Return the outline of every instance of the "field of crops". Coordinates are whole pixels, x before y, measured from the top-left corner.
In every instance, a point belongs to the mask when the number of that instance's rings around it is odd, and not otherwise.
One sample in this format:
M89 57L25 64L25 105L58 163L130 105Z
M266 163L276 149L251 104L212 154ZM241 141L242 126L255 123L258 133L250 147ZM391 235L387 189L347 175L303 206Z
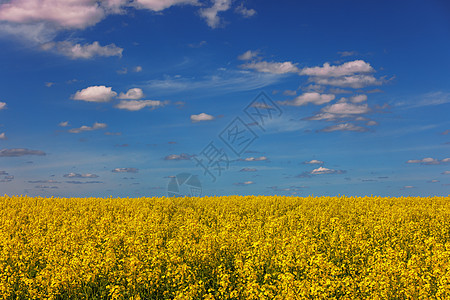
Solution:
M243 196L188 198L55 198L11 197L0 197L0 299L274 299L450 299L450 197L413 197L391 198L369 197L313 197Z

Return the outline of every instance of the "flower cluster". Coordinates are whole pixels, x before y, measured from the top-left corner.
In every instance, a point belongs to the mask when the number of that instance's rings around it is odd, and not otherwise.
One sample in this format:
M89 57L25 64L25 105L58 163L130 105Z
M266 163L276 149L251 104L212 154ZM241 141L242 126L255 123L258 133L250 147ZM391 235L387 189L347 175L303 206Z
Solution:
M312 197L244 196L190 198L50 198L14 196L0 197L0 298L7 299L312 299L450 299L450 197Z

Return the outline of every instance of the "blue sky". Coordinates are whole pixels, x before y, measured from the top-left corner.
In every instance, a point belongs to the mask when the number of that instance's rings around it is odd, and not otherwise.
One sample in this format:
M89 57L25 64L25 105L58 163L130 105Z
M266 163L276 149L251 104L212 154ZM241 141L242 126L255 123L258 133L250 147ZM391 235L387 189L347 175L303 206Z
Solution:
M194 174L201 182L204 195L346 195L417 196L448 195L450 188L450 5L444 1L327 1L133 0L76 1L58 0L0 0L0 193L9 195L74 196L166 196L169 181L179 173Z

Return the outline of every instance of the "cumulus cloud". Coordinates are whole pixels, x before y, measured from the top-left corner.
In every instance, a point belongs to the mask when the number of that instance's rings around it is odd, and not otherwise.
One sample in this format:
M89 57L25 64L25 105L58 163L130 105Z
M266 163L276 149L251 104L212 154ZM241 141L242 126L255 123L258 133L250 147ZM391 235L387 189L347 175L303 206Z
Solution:
M253 51L249 50L240 55L238 57L239 60L250 60L258 56L259 55L258 51Z
M322 161L313 159L313 160L303 162L303 164L323 164L324 162Z
M339 170L330 169L323 167L318 167L320 168L315 169L310 172L311 175L331 174L341 174L345 172L341 170Z
M46 22L54 24L59 27L65 28L82 29L95 24L105 17L105 12L100 5L95 2L87 0L76 1L54 0L13 0L0 5L0 20L16 23L31 23Z
M141 72L143 70L142 66L137 66L132 70L135 72Z
M266 73L278 74L297 73L300 71L296 65L289 61L280 63L281 62L273 62L260 61L256 62L253 62L244 64L239 67L246 69L251 69L259 72Z
M133 89L129 89L126 93L120 93L118 97L118 99L119 99L138 100L144 97L144 94L142 90L143 89L137 88L131 88Z
M450 158L445 158L441 160L439 160L435 158L427 157L428 158L419 159L409 160L405 163L411 164L415 164L430 165L436 165L444 163L448 163L450 162Z
M316 105L321 105L329 102L335 99L335 95L331 94L320 94L316 92L308 92L301 95L300 95L293 100L291 101L278 101L279 104L284 105L297 106L301 106L306 105L310 103Z
M357 89L362 88L369 86L378 86L382 84L382 81L378 79L371 75L363 75L357 74L359 75L345 76L333 78L323 77L311 77L309 80L317 84L322 85L327 85L339 87L345 87Z
M248 9L241 3L240 5L235 8L235 12L247 18L251 17L255 15L256 15L256 11L253 9Z
M0 110L6 109L7 108L7 104L4 102L0 102Z
M226 11L231 7L231 0L213 0L213 6L208 8L202 9L200 10L200 14L206 21L208 25L212 28L216 28L220 26L221 24L221 20L219 16L217 15L221 12Z
M136 168L116 168L111 171L114 173L138 173L138 169Z
M105 0L101 1L81 0L77 1L71 0L12 0L7 3L0 4L0 21L5 21L0 25L2 31L37 42L49 41L55 37L58 31L72 29L83 29L95 25L109 15L114 14L121 14L126 12L125 7L133 7L136 9L147 9L153 11L161 11L174 5L186 4L197 5L198 0Z
M191 115L190 118L192 122L209 121L213 120L216 118L213 116L205 113L201 113L197 115Z
M319 131L324 132L344 131L364 132L368 131L368 129L364 127L355 125L351 123L342 123L340 124L329 126L319 130Z
M103 123L94 122L93 126L88 126L84 125L78 128L74 128L69 130L70 133L80 133L82 132L95 130L99 129L103 129L107 127L107 124Z
M353 103L359 103L363 102L367 100L367 95L362 94L360 95L356 95L349 98L349 100Z
M446 175L450 175L450 171L445 171L440 174Z
M142 109L146 107L151 107L149 108L154 109L158 107L164 106L167 102L156 100L121 100L115 107L119 109L122 109L130 111L137 111Z
M48 51L53 51L57 53L68 57L72 59L89 59L100 56L101 57L106 57L115 56L122 57L123 48L118 47L114 44L110 44L105 46L102 46L96 41L91 44L83 44L76 43L76 44L72 41L61 41L59 42L50 42L46 43L41 46L42 49Z
M168 155L163 159L166 160L189 160L191 159L191 155L184 153L180 153L182 154L174 154Z
M79 91L77 91L72 97L73 100L78 100L90 102L108 102L112 100L113 98L117 96L117 93L113 91L111 87L101 86L91 86Z
M69 122L67 121L62 121L64 122L60 122L58 125L58 126L63 127L68 127L69 126Z
M5 133L0 133L0 140L6 140L7 139Z
M356 61L347 62L337 66L332 66L328 63L324 63L323 67L315 67L305 68L301 70L300 74L303 75L323 77L338 77L352 75L358 73L370 73L375 71L370 64L362 60L354 60Z
M0 150L0 157L18 157L28 155L30 155L45 156L46 154L45 152L38 150L32 150L25 148L13 148L11 149L4 149Z
M375 72L375 71L370 64L362 60L356 60L333 66L326 62L322 67L315 67L303 68L300 72L300 74L310 76L309 81L319 85L327 85L336 87L361 88L368 86L382 85L382 81L374 77L371 73Z
M72 173L64 174L63 177L68 178L98 178L99 176L95 174L88 173L84 174L75 173L71 172Z

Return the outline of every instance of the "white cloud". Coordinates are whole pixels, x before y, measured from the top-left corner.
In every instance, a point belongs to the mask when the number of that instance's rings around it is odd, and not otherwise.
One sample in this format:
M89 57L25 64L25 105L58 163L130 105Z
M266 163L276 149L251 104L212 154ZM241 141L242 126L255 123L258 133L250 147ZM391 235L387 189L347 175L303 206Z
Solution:
M105 132L104 134L108 136L119 136L123 134L120 132Z
M50 25L46 23L32 24L23 24L9 23L5 23L0 21L0 34L7 35L12 38L21 38L36 44L44 43L52 40L56 36L57 30Z
M65 122L61 122L57 125L61 127L65 127L69 126L69 122L67 121L63 121Z
M344 131L364 132L368 131L368 129L364 127L355 125L351 123L342 123L340 124L334 125L326 127L320 130L320 131L325 132Z
M257 62L253 62L241 65L240 67L246 69L251 69L255 70L259 72L267 73L280 74L292 73L296 73L300 72L296 65L291 62L281 62L283 63L276 62L272 62L261 61Z
M423 158L425 159L415 160L409 160L405 163L411 164L415 163L428 164L439 164L438 160L437 160L433 158Z
M351 76L345 76L333 78L325 77L311 77L309 80L318 84L323 85L327 85L339 87L347 87L356 89L371 86L381 85L382 81L378 79L371 75L353 75Z
M11 149L4 149L0 150L0 157L18 157L28 155L30 155L45 156L46 154L45 152L38 150L32 150L25 148L13 148Z
M136 100L140 99L144 97L144 93L143 93L142 89L138 88L131 88L133 89L129 89L124 95L124 93L120 93L118 97L118 99L125 99Z
M367 122L366 125L369 126L373 126L378 125L378 122L374 121L375 120L371 120Z
M262 157L249 157L244 159L240 159L240 160L245 161L264 161L268 160L268 158L264 156L260 156Z
M94 122L93 126L88 126L84 125L78 128L74 128L69 130L70 133L79 133L87 131L97 130L99 129L103 129L107 127L107 124L103 123Z
M253 51L249 50L244 53L238 56L238 59L241 60L250 60L258 56L259 55L258 51Z
M356 95L349 98L349 100L353 103L359 103L363 102L367 100L367 95L362 94L360 95Z
M321 164L325 163L322 161L316 160L312 159L314 160L302 162L305 164Z
M0 110L6 109L7 108L7 104L4 102L0 102Z
M342 174L343 172L342 170L338 170L330 169L324 167L320 167L316 169L315 169L310 172L311 175L331 174Z
M214 73L207 76L194 78L180 77L170 77L148 81L147 88L156 91L160 94L171 95L175 93L180 94L184 96L187 91L200 91L204 96L206 92L208 95L226 92L248 91L251 90L260 89L276 82L280 81L280 76L275 74L267 73L259 73L246 70L226 70L219 73Z
M434 158L428 157L427 158L411 160L409 160L405 163L411 164L420 163L420 164L429 165L435 165L440 164L440 161Z
M438 92L431 92L433 93L429 93L420 96L420 100L417 100L410 104L410 107L417 108L415 107L432 106L441 105L443 104L450 103L450 93ZM403 105L407 103L408 102L404 102L399 105Z
M340 57L343 57L354 56L358 54L358 52L356 51L342 51L337 53L340 55L342 56Z
M201 41L197 43L192 43L188 44L188 47L193 48L198 48L202 47L208 43L204 40Z
M370 73L375 71L369 64L362 60L356 60L354 61L350 61L338 66L332 66L328 63L326 63L321 67L315 67L305 68L301 70L300 74L303 75L323 77L338 77L352 75L358 73Z
M124 68L121 69L116 71L117 74L123 75L128 73L128 69L124 67Z
M189 160L191 159L191 155L184 153L179 154L181 155L173 154L169 155L164 158L164 160Z
M362 60L356 60L333 66L326 62L322 67L317 67L303 68L300 72L300 74L310 76L309 81L321 85L326 85L338 87L361 88L368 86L381 85L382 81L369 74L375 72L375 71L370 64Z
M72 173L64 174L63 177L68 178L98 178L99 176L95 174L88 173L84 174L75 173L71 172Z
M197 5L199 1L195 0L136 0L131 3L135 6L135 7L143 9L148 9L154 11L161 11L175 5Z
M116 95L117 97L117 93L113 91L111 87L101 86L92 86L79 91L75 92L77 93L71 98L74 100L80 100L90 102L108 102L112 100Z
M138 169L136 168L116 168L111 171L114 173L138 173Z
M283 95L291 96L295 96L297 93L297 91L295 90L285 90L284 92L283 90Z
M235 8L235 12L242 15L243 16L247 18L254 16L256 13L257 12L253 9L248 9L241 3L240 5Z
M258 170L254 168L243 168L239 171L242 172L255 172Z
M132 70L135 72L141 72L143 70L142 66L137 66Z
M123 48L118 47L114 44L110 44L105 46L102 46L96 41L91 44L84 44L82 45L78 43L76 44L72 41L62 41L60 42L52 42L46 43L41 46L42 49L47 51L51 50L62 55L69 57L72 59L89 59L98 56L106 57L115 56L122 57Z
M213 6L205 9L201 9L200 11L200 15L204 18L205 18L208 25L212 28L216 28L220 26L221 20L219 16L218 15L219 12L227 11L231 6L231 0L213 0L214 2Z
M334 121L337 119L339 119L339 116L334 114L328 113L317 113L316 115L309 117L305 118L305 120L321 120Z
M252 181L244 181L246 182L242 182L234 183L234 185L242 186L254 184L254 182Z
M4 3L0 5L0 20L15 23L22 23L26 24L44 22L55 24L58 27L67 28L82 29L95 24L104 18L105 12L100 5L93 1L87 0L13 0L8 3Z
M369 113L370 109L367 104L359 105L349 103L345 102L340 102L342 103L337 103L327 106L322 109L323 112L333 114L344 114L348 115L361 114Z
M215 118L214 116L206 114L207 113L201 113L197 115L191 115L190 118L192 122L209 121L214 120Z
M335 95L331 94L320 94L316 92L308 92L301 95L300 95L293 100L291 101L279 101L278 103L283 105L300 106L306 105L310 103L316 105L321 105L329 102L335 99Z
M403 189L409 189L416 188L414 186L404 186Z
M185 4L197 5L199 3L195 0L136 0L132 1L122 0L105 0L101 1L83 0L13 0L8 3L0 4L0 21L7 21L10 29L17 29L17 25L27 25L29 28L21 28L24 37L31 37L34 39L39 39L40 32L33 33L32 31L55 31L67 29L83 29L96 24L110 14L121 14L125 12L124 8L127 6L133 6L137 9L148 9L154 11L161 11L174 5Z
M1 133L0 136L0 140L6 140L7 139L5 133Z
M450 171L445 171L440 174L446 175L450 175Z
M166 104L168 102L165 102L157 100L123 100L115 106L116 108L121 109L132 111L137 111L142 109L146 107L149 107L153 109L160 107Z

